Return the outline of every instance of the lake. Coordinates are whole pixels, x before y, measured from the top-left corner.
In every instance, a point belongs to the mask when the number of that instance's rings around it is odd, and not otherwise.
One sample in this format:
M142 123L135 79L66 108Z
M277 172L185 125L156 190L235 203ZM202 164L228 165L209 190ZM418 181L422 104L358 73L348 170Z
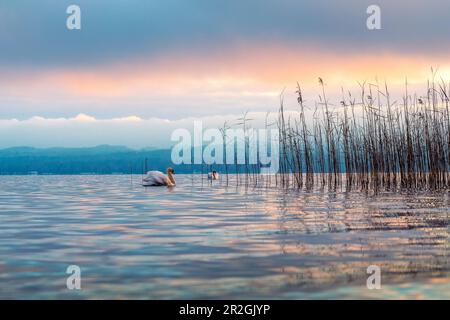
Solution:
M138 176L114 175L106 176L75 176L0 176L0 299L7 299L251 299L341 299L364 298L450 298L450 266L449 253L450 197L448 191L389 192L331 191L317 187L312 190L281 190L277 188L227 187L220 180L210 184L198 175L176 175L178 185L174 188L158 187L142 188ZM78 265L81 270L81 290L69 290L66 286L68 265ZM381 269L381 290L367 289L367 269L372 264Z

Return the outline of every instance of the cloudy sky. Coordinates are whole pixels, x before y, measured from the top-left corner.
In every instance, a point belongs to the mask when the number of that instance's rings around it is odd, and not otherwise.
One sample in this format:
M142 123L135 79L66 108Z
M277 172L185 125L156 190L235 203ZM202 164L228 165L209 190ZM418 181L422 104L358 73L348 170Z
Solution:
M295 108L294 90L296 81L300 82L308 98L313 102L318 92L317 77L323 77L331 97L339 94L341 87L356 89L358 81L386 81L398 91L407 77L410 84L421 87L430 75L430 67L438 68L444 79L450 74L450 2L446 0L411 1L365 0L219 0L38 0L0 1L0 147L21 145L44 146L89 146L103 143L128 145L135 147L165 145L171 128L190 123L188 119L201 118L212 123L224 119L231 119L247 110L261 114L278 109L279 94L285 88L287 106ZM82 30L66 29L66 8L72 4L80 5ZM370 31L366 27L367 7L372 4L380 5L382 29Z

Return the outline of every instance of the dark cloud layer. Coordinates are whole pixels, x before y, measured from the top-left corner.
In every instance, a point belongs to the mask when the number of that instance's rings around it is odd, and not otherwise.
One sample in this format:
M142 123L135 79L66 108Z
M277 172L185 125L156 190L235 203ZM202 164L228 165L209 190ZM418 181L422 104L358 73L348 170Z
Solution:
M2 67L34 66L38 68L65 65L89 65L180 52L206 54L210 51L228 48L245 43L264 43L275 42L293 46L300 46L305 43L342 51L390 50L399 52L438 53L448 49L447 40L450 30L450 2L445 0L416 1L360 0L327 1L323 0L296 1L292 0L172 0L157 1L135 0L39 0L2 1L0 5L0 63ZM67 6L71 4L79 4L82 10L82 31L68 31L65 26ZM379 4L382 10L382 30L370 32L366 28L366 8L371 4Z

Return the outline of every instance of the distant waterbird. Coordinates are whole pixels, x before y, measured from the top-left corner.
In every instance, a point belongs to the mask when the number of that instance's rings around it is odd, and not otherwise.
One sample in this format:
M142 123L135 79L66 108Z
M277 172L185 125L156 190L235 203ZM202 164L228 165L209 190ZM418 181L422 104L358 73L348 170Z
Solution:
M219 178L219 173L218 175L217 171L213 171L209 173L208 174L208 180L218 180Z

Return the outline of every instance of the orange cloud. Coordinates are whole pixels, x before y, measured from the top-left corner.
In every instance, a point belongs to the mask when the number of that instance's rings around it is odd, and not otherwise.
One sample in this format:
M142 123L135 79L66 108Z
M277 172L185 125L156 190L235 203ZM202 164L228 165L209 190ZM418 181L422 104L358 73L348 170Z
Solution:
M370 53L328 52L319 48L286 47L278 46L265 47L260 45L251 47L243 46L232 51L203 56L199 55L176 55L98 67L91 69L66 69L54 70L38 76L38 83L28 88L32 91L46 92L46 88L58 88L58 92L76 97L95 97L102 98L163 96L198 96L199 98L229 96L273 96L278 94L284 86L294 86L297 80L305 87L316 87L318 76L323 78L328 86L337 90L342 86L355 86L357 81L374 80L376 76L381 81L385 80L394 85L402 85L408 76L409 83L425 83L430 74L430 67L439 66L444 73L450 70L450 63L443 57L437 56L433 57L392 53Z

